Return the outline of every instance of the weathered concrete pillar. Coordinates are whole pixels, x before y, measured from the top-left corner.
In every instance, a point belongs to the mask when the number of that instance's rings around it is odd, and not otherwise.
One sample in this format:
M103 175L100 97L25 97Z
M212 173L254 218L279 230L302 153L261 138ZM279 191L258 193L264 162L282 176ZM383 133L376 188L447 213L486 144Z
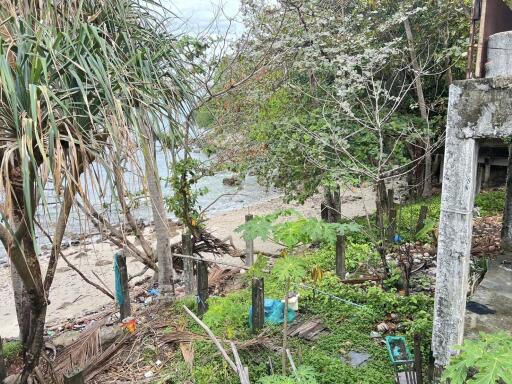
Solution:
M462 344L464 331L464 320L467 291L472 233L472 215L477 174L478 150L476 139L511 137L512 131L512 122L509 89L512 82L510 77L490 80L475 80L455 83L450 88L446 136L444 170L438 248L438 256L432 349L436 364L440 369L448 364L451 355L455 353L453 346ZM505 32L489 37L489 61L486 66L487 77L512 75L512 32Z
M459 116L463 111L464 106L460 99L462 90L458 85L451 85L450 92L445 147L444 168L438 248L436 286L432 348L437 366L443 367L447 365L453 352L452 347L462 343L464 330L464 321L472 232L472 213L474 202L478 156L478 144L473 138L465 139L462 133L464 119Z
M512 31L498 33L490 36L488 42L488 60L486 64L486 77L489 78L500 76L508 76L512 75Z
M488 61L486 64L486 77L507 76L512 76L512 31L495 34L489 37L488 50ZM506 196L502 222L501 241L503 249L510 251L512 250L512 152L509 148L509 154L507 174L506 185Z
M509 145L509 152L507 172L506 183L506 189L505 204L503 213L501 235L501 247L506 251L512 251L512 145Z

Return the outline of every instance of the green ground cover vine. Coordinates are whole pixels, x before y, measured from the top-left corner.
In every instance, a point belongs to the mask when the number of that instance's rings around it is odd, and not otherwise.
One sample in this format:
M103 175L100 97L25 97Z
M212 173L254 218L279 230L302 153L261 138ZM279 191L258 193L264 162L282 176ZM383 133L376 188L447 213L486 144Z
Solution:
M332 239L332 233L322 239L315 235L315 239L322 244L319 249L309 250L302 255L280 258L275 262L265 257L258 257L254 265L244 276L242 289L228 294L224 297L214 297L209 300L209 310L202 319L219 337L244 341L254 338L248 324L249 318L248 311L251 304L250 282L253 277L265 277L265 298L281 299L285 286L284 276L294 268L302 269L295 287L300 297L299 313L303 318L320 317L330 332L313 343L295 338L289 338L289 347L298 367L308 372L310 383L329 384L394 384L394 371L390 364L385 346L369 336L375 327L392 313L399 318L397 334L405 335L412 346L414 333L422 335L424 356L428 353L432 326L433 298L426 294L414 294L410 296L402 296L393 288L387 290L372 285L354 286L340 284L339 279L334 273L335 249L328 239ZM218 354L214 346L208 341L194 342L195 360L192 374L180 359L174 359L161 382L182 382L191 376L196 384L238 384L238 379ZM301 383L294 376L268 375L267 364L270 358L277 374L280 372L280 355L264 347L256 347L251 349L239 351L243 362L248 365L252 382L263 384L274 384ZM288 244L301 245L310 240L304 233L305 225L291 222L287 226L288 230L275 230L283 216L289 220L296 212L282 212L278 214L263 216L255 222L244 227L254 238L286 233L285 239ZM327 227L346 230L347 244L347 265L349 273L355 271L361 263L379 263L374 244L366 238L365 232L351 232L355 225L340 227ZM401 207L401 228L415 227L420 207L426 203L429 207L428 219L437 220L439 216L439 197ZM499 214L502 207L504 195L501 190L481 193L475 201L483 216ZM365 352L372 355L367 365L357 369L345 364L340 358L349 351ZM282 326L267 326L266 336L278 346L282 333ZM463 375L465 367L471 372L475 359L462 362L454 359L455 368L450 368L448 372L457 372ZM331 299L306 287L313 287L362 306L357 307ZM202 333L197 323L182 317L191 331ZM183 316L181 309L182 302L176 302L171 309L176 316ZM358 228L363 228L366 219L357 219ZM313 272L316 268L322 271L320 278L315 278ZM461 355L461 359L470 356L471 349ZM188 308L193 308L194 303L186 298ZM303 222L309 219L298 217Z

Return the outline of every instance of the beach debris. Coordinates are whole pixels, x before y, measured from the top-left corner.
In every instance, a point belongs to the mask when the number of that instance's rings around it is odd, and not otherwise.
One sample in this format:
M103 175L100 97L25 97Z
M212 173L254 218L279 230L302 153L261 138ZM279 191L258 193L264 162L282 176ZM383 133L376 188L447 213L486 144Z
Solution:
M160 291L159 290L155 288L151 288L146 291L147 294L151 296L158 296L160 295Z
M370 337L376 339L383 337L381 336L383 335L379 332L374 331L370 332Z
M132 334L136 332L137 328L137 322L135 318L133 317L128 317L122 320L122 322L121 327L125 329Z
M266 298L264 301L264 312L265 322L271 324L284 324L284 310L285 304L281 300L269 299ZM288 322L294 322L297 316L296 311L295 311L288 307ZM249 325L252 329L252 305L249 309Z
M183 358L186 364L192 373L193 366L194 354L194 352L193 347L191 342L180 342L179 345Z
M144 373L144 377L146 378L150 378L154 377L154 372L152 371L148 371Z
M315 317L313 318L301 323L298 323L290 327L288 331L288 336L294 337L298 337L305 340L310 341L315 341L320 337L324 335L328 334L327 330L321 318Z

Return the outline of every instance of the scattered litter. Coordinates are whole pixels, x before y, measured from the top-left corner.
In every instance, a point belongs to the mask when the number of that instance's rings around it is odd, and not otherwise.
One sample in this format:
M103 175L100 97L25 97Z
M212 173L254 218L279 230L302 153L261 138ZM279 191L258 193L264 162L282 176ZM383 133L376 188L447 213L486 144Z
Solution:
M391 361L394 365L398 365L412 361L412 355L407 345L405 337L401 336L386 336L386 343L389 355Z
M313 341L317 340L320 336L325 335L328 333L322 319L318 318L313 318L309 320L292 326L288 331L288 336L294 337L298 337L305 340L309 341Z
M378 332L385 332L389 330L389 327L387 323L386 322L382 322L377 325L377 327L376 327Z
M134 334L136 331L137 327L137 323L135 318L131 317L128 317L124 319L121 325L121 327L126 329L127 330L132 334Z
M494 314L497 312L486 305L473 301L468 301L466 305L466 309L471 312L477 314L481 315Z
M160 295L160 291L159 290L155 288L151 288L146 291L147 294L151 296L158 296Z
M284 303L278 300L270 299L264 299L264 308L265 322L272 324L280 324L284 323ZM288 310L288 322L292 322L295 321L297 315L296 312L289 307ZM252 326L252 305L249 310L249 326Z
M144 373L144 377L146 378L150 378L154 377L154 373L152 371L148 371Z
M295 293L290 293L288 299L289 310L290 309L296 311L298 311L299 304L298 303L299 295ZM281 301L284 305L284 300L282 300Z
M376 338L380 338L382 337L381 333L374 331L373 330L370 334L370 337L376 339Z

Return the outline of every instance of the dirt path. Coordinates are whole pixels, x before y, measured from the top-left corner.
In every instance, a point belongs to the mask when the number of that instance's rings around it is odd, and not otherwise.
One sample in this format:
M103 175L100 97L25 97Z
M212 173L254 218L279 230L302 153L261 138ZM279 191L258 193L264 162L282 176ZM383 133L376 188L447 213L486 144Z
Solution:
M47 322L49 326L59 324L73 318L97 311L102 307L114 305L109 298L86 283L61 260L56 275L50 294L51 301L47 314ZM320 197L316 196L308 200L304 205L286 204L279 198L251 205L246 208L219 214L210 218L207 223L208 228L213 234L222 239L231 236L235 246L243 250L245 242L233 231L244 222L246 214L262 215L267 214L279 209L294 208L306 216L319 216ZM63 251L67 258L92 280L98 282L93 270L110 290L114 290L113 255L118 249L106 241L97 243L87 240L79 245L70 247ZM10 269L6 266L0 266L0 325L0 336L9 338L18 336L18 329L10 277ZM364 188L346 192L342 194L342 216L349 218L363 215L374 210L374 200L373 193L370 188ZM280 248L274 244L267 242L255 241L255 249L267 252L275 252ZM128 269L130 274L134 274L142 270L144 266L136 260L128 258ZM47 266L48 258L43 256L41 260L43 268ZM241 263L240 259L225 258L232 263ZM146 228L146 233L152 237L153 228ZM179 235L172 240L178 242Z

